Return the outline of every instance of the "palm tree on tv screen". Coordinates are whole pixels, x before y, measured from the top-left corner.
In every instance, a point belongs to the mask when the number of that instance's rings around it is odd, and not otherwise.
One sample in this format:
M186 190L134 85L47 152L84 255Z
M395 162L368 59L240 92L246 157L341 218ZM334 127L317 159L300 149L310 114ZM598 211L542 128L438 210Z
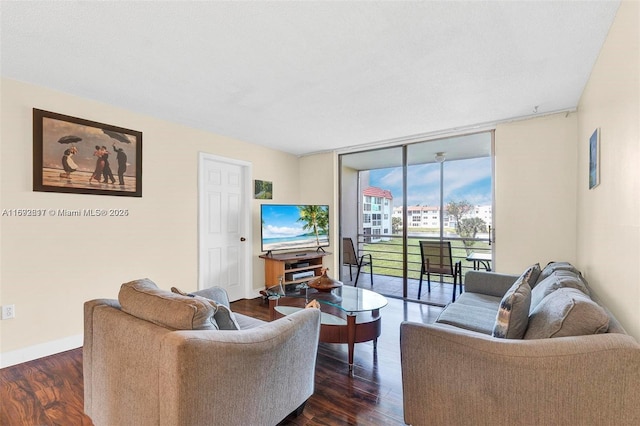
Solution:
M328 210L322 206L314 205L308 205L306 206L299 206L300 217L297 221L304 222L303 229L304 231L311 230L316 238L316 245L320 246L319 236L321 232L326 235L328 229L329 223Z

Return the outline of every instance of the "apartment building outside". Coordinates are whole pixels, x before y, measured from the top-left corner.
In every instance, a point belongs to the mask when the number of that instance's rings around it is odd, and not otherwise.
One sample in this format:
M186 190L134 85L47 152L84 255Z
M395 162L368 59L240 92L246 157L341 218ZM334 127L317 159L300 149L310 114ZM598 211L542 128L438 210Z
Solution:
M389 239L383 236L392 234L392 213L393 197L390 191L376 187L368 187L363 190L363 208L362 225L365 242L377 242Z
M490 205L485 205L481 206L475 206L474 211L475 212L467 217L478 217L484 220L484 222L488 225L492 225L492 206Z
M439 228L440 224L440 208L436 206L408 206L407 210L408 228ZM480 217L488 225L492 224L492 205L476 205L472 211L464 216L464 218ZM445 212L443 224L444 228L455 228L456 224L455 218L449 215ZM403 206L393 208L392 218L398 218L402 224L403 213Z

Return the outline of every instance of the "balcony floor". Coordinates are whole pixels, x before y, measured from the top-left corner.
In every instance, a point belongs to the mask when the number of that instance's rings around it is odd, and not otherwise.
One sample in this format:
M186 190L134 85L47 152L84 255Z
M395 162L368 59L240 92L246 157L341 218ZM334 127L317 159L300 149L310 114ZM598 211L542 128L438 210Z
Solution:
M402 298L403 293L402 288L402 278L383 275L373 274L373 288L371 285L371 280L369 272L362 271L358 280L358 287L372 290L383 295L396 298ZM420 300L422 302L439 306L444 306L451 302L453 287L452 283L442 283L433 279L431 283L431 293L427 291L426 275L423 280L422 292ZM408 299L417 301L418 293L419 280L415 279L408 279ZM346 285L353 285L356 278L356 273L357 269L353 267L353 282L349 278L349 268L343 265L342 274L342 282Z

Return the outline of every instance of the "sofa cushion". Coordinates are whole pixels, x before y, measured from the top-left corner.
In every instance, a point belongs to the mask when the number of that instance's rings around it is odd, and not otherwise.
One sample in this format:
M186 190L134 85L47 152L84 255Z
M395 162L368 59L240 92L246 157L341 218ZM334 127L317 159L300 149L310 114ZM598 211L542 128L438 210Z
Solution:
M124 312L166 328L177 330L214 330L218 328L214 318L215 310L213 305L206 300L172 293L158 288L154 282L146 278L122 284L118 297L119 302Z
M216 325L216 329L223 330L239 330L240 326L236 320L235 315L231 312L230 308L223 304L220 304L210 299L190 293L186 293L175 287L171 287L171 292L201 300L205 303L209 303L214 309L214 321Z
M532 290L530 312L532 312L543 299L552 292L558 289L567 287L577 289L589 296L590 293L585 283L581 278L581 276L569 270L561 270L559 269L550 274L548 277L539 282Z
M492 336L500 338L518 339L522 338L527 328L531 298L531 289L528 282L532 275L536 273L536 265L532 265L522 274L505 294L501 301L495 320Z
M484 307L492 310L494 314L492 321L495 321L495 315L499 308L502 297L493 296L488 294L476 293L465 291L460 296L456 298L455 304Z
M538 339L556 337L576 336L603 333L608 330L609 318L605 310L580 290L566 287L558 289L545 297L532 312L529 319L529 324L524 337L526 339Z
M436 320L436 323L447 324L460 328L477 332L489 335L493 332L496 314L496 310L481 306L465 305L461 304L457 301L448 305L440 314Z

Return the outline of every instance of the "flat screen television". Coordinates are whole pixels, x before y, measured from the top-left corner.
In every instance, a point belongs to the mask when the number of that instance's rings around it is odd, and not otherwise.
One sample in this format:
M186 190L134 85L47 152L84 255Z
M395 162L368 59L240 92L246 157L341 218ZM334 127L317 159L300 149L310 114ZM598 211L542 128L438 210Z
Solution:
M295 250L314 249L319 250L323 247L329 246L329 205L323 205L265 204L261 204L261 251L268 252L279 250Z

